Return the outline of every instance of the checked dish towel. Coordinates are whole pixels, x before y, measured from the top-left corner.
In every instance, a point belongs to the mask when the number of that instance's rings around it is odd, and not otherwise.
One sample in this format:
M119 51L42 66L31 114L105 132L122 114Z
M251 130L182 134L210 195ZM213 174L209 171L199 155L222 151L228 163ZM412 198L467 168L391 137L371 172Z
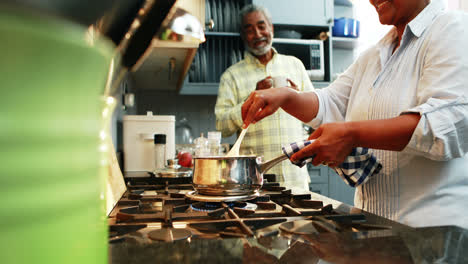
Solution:
M382 167L381 163L376 158L373 154L369 152L368 148L357 147L353 149L349 156L345 160L345 161L333 169L334 169L341 178L349 185L353 187L356 187L364 183L372 176L380 171ZM307 140L300 142L295 142L282 147L283 153L290 158L296 152L313 142L313 140ZM313 157L308 157L293 164L301 167L313 160Z

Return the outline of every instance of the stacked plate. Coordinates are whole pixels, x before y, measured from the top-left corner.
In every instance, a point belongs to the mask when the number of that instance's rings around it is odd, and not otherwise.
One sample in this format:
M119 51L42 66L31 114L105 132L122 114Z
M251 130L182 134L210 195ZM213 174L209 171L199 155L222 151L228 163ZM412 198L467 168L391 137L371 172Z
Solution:
M223 32L238 32L238 28L239 20L238 15L240 8L239 2L230 0L226 1L220 0L207 0L205 4L205 12L206 22L208 23L211 18L214 22L215 26L212 31Z

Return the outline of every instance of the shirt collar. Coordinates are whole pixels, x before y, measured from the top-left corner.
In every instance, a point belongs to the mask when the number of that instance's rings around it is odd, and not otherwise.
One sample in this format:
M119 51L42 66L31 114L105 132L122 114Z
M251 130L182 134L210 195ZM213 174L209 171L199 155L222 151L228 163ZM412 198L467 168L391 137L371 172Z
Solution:
M253 54L246 50L245 52L244 50L244 57L247 63L252 64L261 64L261 63ZM270 62L274 60L276 56L274 55L278 54L277 50L273 47L272 46L273 53L272 60L271 58Z
M414 35L419 38L428 26L432 24L432 22L436 16L442 12L445 8L444 3L440 0L432 0L413 20L408 23L407 28L409 28Z

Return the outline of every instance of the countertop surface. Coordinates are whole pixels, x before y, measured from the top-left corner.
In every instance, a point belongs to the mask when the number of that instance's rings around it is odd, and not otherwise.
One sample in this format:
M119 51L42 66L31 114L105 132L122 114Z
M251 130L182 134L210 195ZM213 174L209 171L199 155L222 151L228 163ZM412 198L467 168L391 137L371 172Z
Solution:
M150 241L144 232L135 232L123 239L116 242L109 243L109 263L217 263L468 263L468 230L453 226L444 226L420 228L412 228L369 213L318 194L311 193L313 199L322 200L324 204L331 204L335 210L345 213L358 213L365 214L367 221L375 225L392 226L388 229L353 232L309 234L289 234L280 230L278 224L257 231L255 236L246 238L202 239L190 239L168 242Z
M451 226L440 227L418 228L401 232L388 230L338 234L326 233L318 235L284 236L278 236L242 239L225 239L178 241L170 243L156 242L150 244L140 243L137 239L123 243L110 244L110 263L396 263L468 263L468 237L467 230Z

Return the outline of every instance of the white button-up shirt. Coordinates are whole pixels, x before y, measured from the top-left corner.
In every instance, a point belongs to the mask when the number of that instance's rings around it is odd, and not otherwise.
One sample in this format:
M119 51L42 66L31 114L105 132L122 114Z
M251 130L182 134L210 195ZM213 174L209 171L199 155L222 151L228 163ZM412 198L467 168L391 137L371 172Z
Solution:
M356 189L355 206L379 215L413 226L456 225L468 228L468 145L468 14L443 10L442 2L433 0L421 13L408 24L403 34L399 49L392 53L397 41L397 33L395 27L378 43L363 54L334 82L326 89L316 90L319 100L319 111L317 117L309 123L316 128L322 123L345 121L371 120L392 118L408 112L418 113L422 116L409 143L403 151L371 150L383 164L383 169L366 183Z

